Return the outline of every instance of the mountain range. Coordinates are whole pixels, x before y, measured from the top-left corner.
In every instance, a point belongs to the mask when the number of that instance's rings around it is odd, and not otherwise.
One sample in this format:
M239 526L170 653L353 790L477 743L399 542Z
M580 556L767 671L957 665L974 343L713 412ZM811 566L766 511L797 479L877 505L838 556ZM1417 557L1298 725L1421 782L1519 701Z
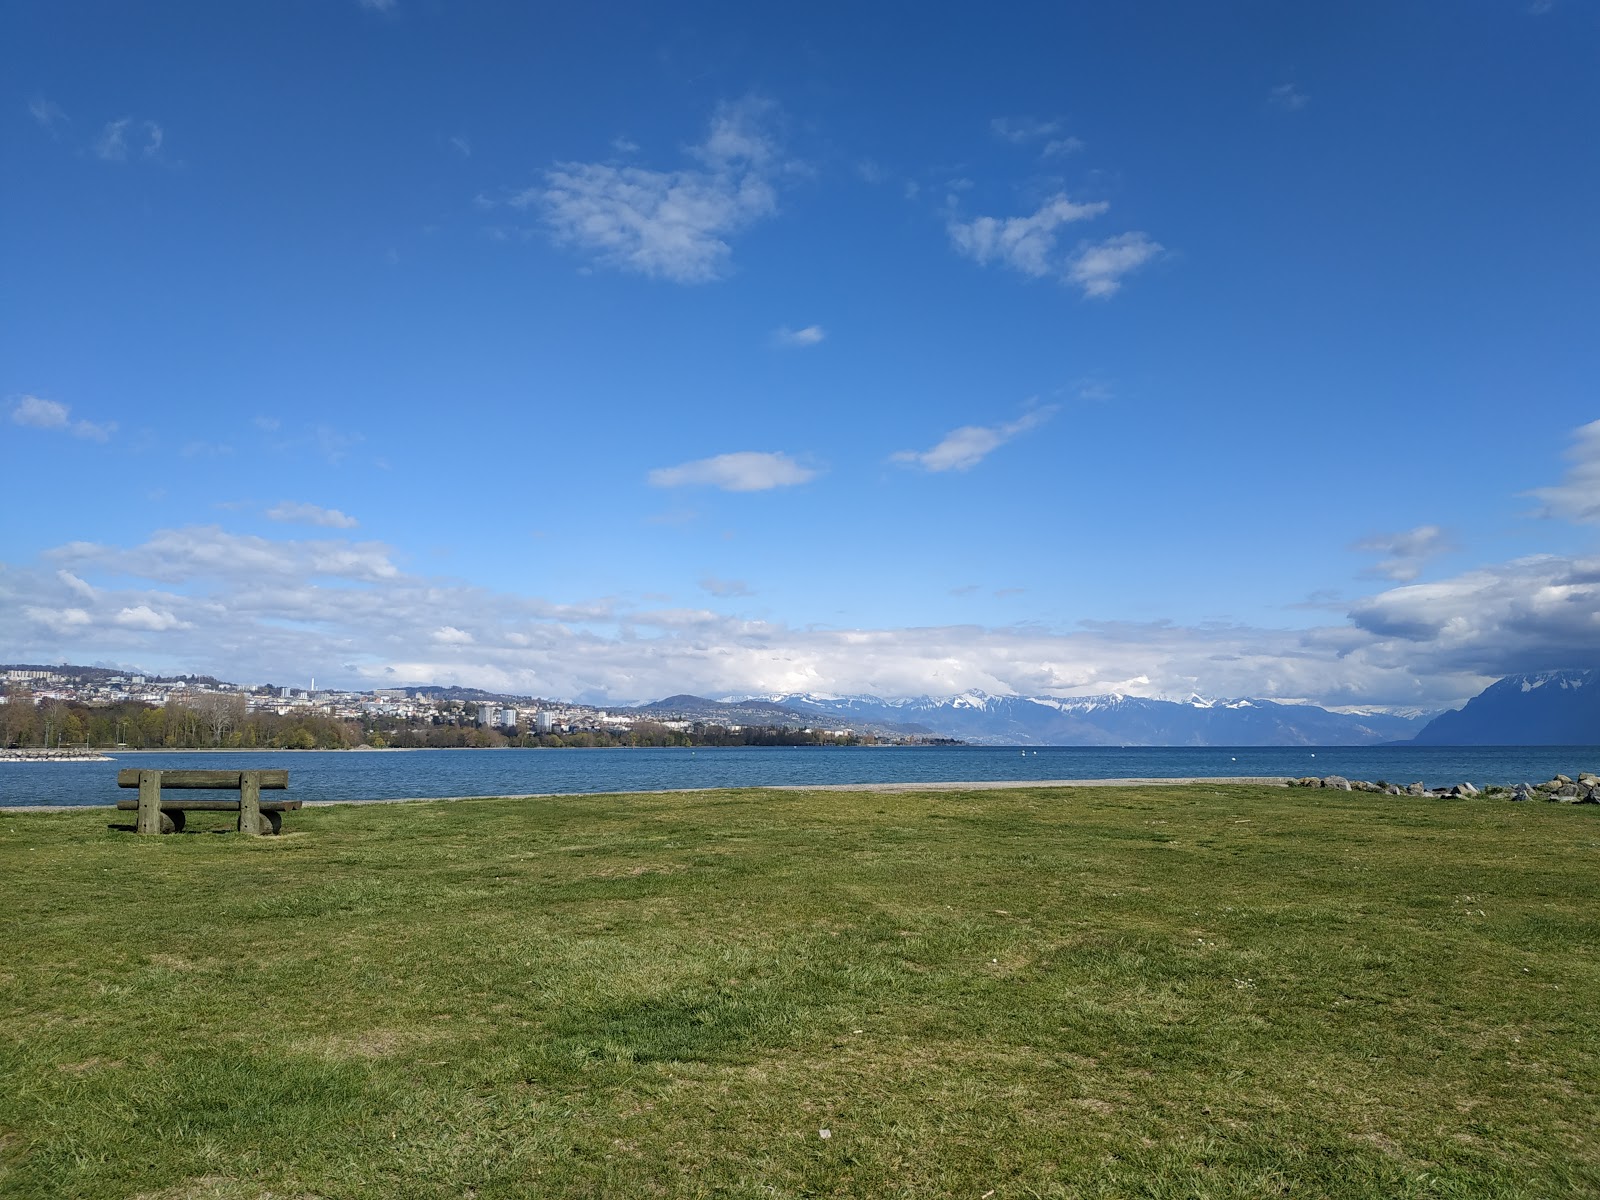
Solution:
M1310 705L1254 699L1212 700L1196 696L1180 702L1115 694L1071 699L993 695L974 691L951 697L888 698L797 693L728 697L720 701L680 695L633 710L645 715L745 723L778 723L798 715L829 728L850 723L860 728L948 737L979 744L1111 746L1312 745L1355 745L1409 741L1433 715L1419 710L1388 711L1372 709L1329 710Z
M1414 740L1419 745L1459 746L1468 745L1600 745L1600 670L1559 670L1508 676L1494 683L1460 709L1442 713L1418 733Z

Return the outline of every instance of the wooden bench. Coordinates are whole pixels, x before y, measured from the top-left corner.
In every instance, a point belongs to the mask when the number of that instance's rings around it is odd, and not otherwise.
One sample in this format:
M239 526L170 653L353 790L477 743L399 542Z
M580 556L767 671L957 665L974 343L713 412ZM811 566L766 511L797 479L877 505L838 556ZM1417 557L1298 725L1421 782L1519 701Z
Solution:
M281 832L281 812L300 809L303 801L283 799L261 800L261 790L282 790L288 787L287 769L247 771L204 770L154 770L127 768L118 772L118 787L138 789L138 798L119 800L117 809L138 811L136 831L141 834L177 833L185 828L187 811L238 811L238 832L266 836ZM238 798L164 799L161 793L163 788L239 792Z

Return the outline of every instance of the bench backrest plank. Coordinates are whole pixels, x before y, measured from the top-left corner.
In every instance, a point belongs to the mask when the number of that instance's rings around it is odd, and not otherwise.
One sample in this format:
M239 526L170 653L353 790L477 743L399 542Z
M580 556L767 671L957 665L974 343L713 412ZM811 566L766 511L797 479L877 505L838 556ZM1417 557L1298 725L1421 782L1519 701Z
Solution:
M160 775L160 788L230 790L237 791L241 789L244 772L221 770L161 770ZM250 773L259 776L260 789L281 790L288 788L288 769L270 769ZM150 773L138 768L124 768L118 771L118 786L122 788L139 788L141 774Z

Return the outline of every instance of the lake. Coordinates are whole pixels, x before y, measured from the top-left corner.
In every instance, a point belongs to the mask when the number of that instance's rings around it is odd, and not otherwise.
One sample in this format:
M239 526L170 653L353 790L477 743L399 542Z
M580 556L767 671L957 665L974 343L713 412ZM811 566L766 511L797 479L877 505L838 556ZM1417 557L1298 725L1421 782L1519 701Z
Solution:
M554 793L585 794L673 789L953 781L1034 781L1111 778L1342 775L1348 778L1444 786L1469 780L1478 786L1542 781L1557 773L1600 769L1600 747L1144 747L909 747L753 747L674 749L501 749L497 750L118 752L113 763L0 762L0 805L107 805L134 793L116 788L117 768L290 768L290 796L304 800L353 800Z

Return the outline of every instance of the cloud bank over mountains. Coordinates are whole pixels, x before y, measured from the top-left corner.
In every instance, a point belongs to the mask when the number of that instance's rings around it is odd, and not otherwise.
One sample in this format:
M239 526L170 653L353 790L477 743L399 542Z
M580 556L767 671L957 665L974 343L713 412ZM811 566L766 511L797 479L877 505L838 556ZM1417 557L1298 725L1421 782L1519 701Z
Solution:
M1354 603L1345 622L1293 631L1232 624L1084 621L1062 627L961 625L835 629L756 619L737 611L751 594L746 583L706 579L701 585L725 610L612 597L559 600L513 594L404 570L394 546L337 536L277 541L206 525L161 530L133 547L76 541L51 550L39 566L0 572L0 605L19 616L9 653L24 661L92 661L209 672L252 682L301 677L379 686L441 682L615 703L686 691L708 695L795 691L943 696L967 690L1066 697L1115 691L1144 696L1245 695L1345 704L1444 705L1461 701L1501 675L1528 670L1600 666L1600 557L1529 556L1436 580L1393 587Z

